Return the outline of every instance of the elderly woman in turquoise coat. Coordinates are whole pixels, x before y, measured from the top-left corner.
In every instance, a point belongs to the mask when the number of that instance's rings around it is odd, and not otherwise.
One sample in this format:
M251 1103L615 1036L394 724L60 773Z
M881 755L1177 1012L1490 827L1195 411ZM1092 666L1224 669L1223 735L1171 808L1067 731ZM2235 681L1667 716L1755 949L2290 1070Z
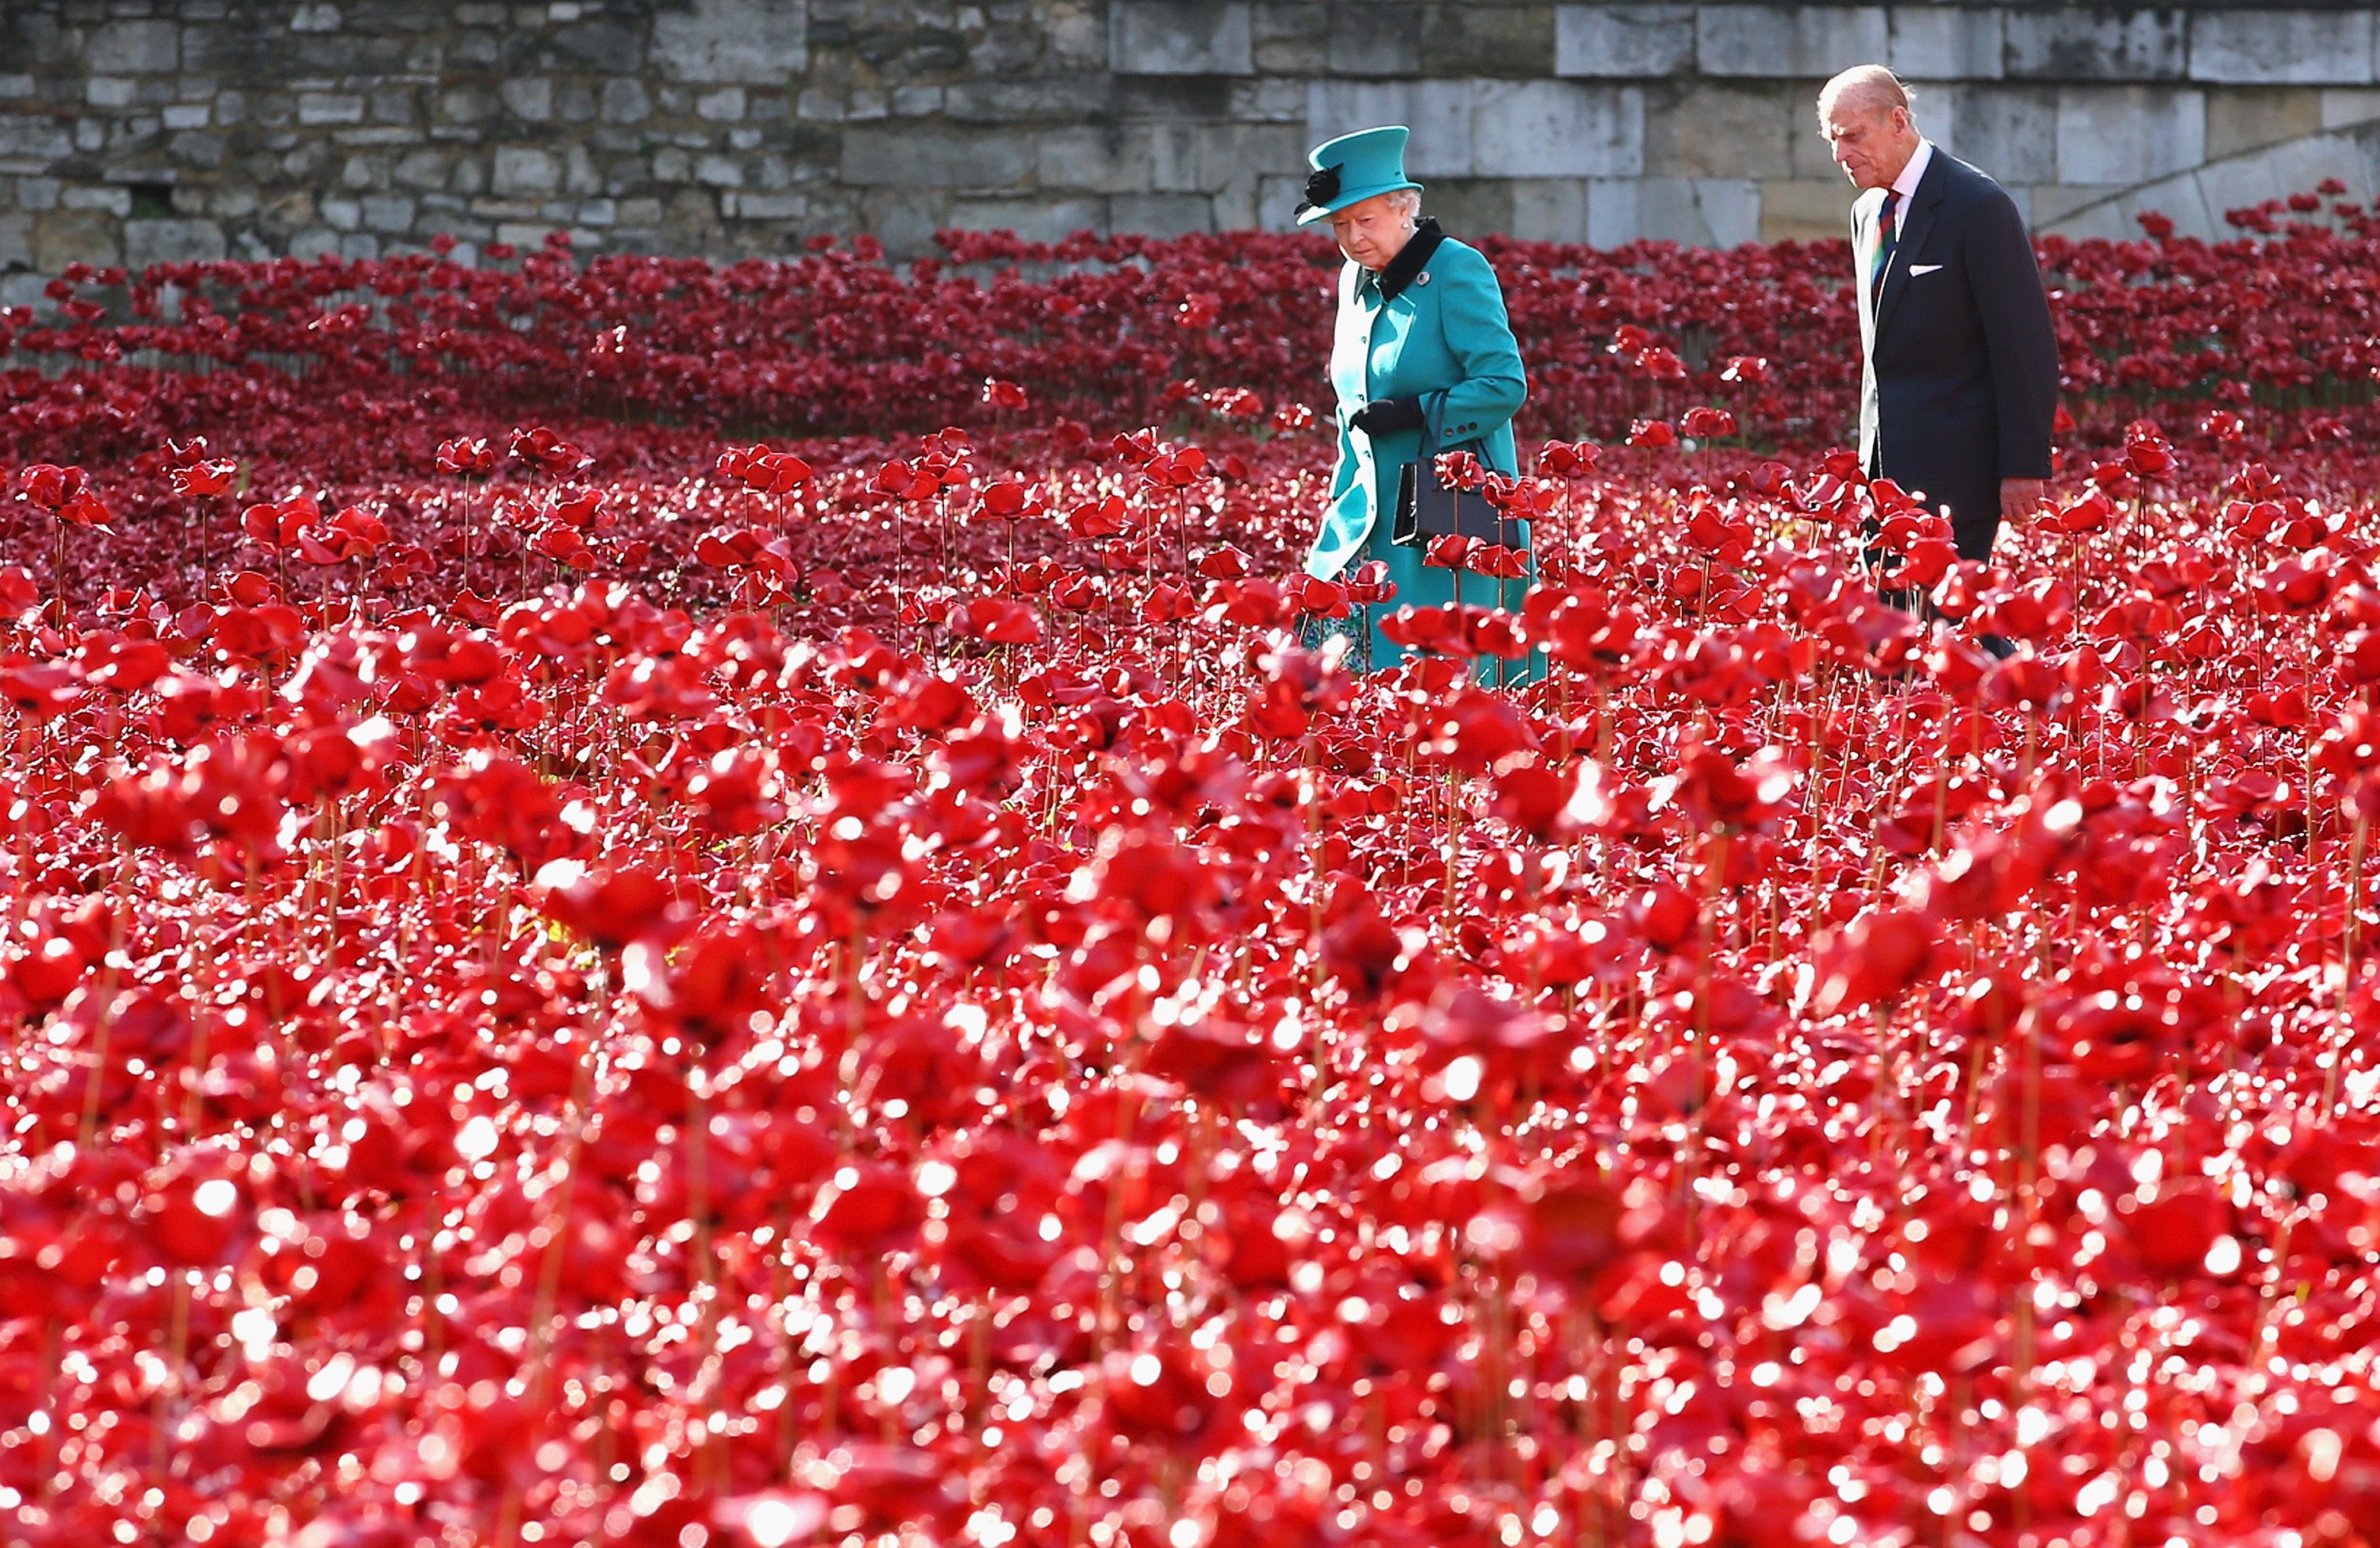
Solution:
M1305 566L1308 574L1330 580L1371 559L1384 562L1397 592L1390 604L1369 608L1370 663L1376 670L1396 664L1404 652L1380 633L1380 619L1401 605L1436 606L1457 600L1457 572L1425 565L1423 550L1391 542L1400 477L1417 457L1429 415L1439 415L1441 450L1469 450L1489 469L1512 475L1518 470L1512 419L1525 400L1527 380L1496 275L1485 256L1418 214L1421 185L1404 176L1405 127L1381 127L1334 139L1310 151L1306 199L1296 218L1301 225L1327 221L1344 255L1330 374L1338 403L1339 448L1329 508ZM1461 579L1461 601L1517 610L1524 583L1469 573Z

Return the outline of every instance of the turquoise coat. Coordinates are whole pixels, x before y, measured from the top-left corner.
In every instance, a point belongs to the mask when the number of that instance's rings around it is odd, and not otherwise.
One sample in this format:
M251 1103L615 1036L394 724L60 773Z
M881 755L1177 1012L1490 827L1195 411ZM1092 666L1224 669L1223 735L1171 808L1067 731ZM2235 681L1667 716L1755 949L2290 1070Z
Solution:
M1387 561L1399 595L1380 615L1406 603L1428 607L1454 600L1454 572L1425 567L1418 550L1397 547L1389 541L1402 470L1419 455L1420 431L1392 432L1375 440L1351 426L1350 418L1375 399L1415 396L1429 408L1442 396L1446 444L1485 442L1473 448L1489 469L1509 474L1518 471L1511 419L1526 398L1526 376L1495 274L1483 254L1456 239L1445 238L1398 296L1382 302L1378 275L1351 262L1342 269L1330 377L1337 398L1339 448L1329 507L1306 563L1307 574L1329 579L1373 557ZM1498 582L1475 575L1463 584L1462 600L1475 604L1498 600ZM1376 616L1371 640L1373 666L1390 665L1402 652L1378 634ZM1520 582L1504 582L1503 605L1517 606Z

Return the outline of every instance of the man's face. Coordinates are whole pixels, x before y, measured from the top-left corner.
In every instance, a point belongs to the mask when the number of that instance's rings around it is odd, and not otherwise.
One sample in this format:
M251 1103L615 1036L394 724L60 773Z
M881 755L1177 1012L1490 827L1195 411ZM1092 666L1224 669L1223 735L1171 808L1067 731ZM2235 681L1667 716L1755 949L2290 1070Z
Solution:
M1853 185L1863 189L1889 188L1914 152L1914 135L1907 108L1897 106L1882 108L1855 100L1831 103L1821 116L1822 131L1832 146L1832 157Z
M1387 194L1365 200L1334 213L1328 220L1333 236L1346 256L1363 267L1375 270L1384 267L1401 250L1411 230L1403 214L1392 206Z

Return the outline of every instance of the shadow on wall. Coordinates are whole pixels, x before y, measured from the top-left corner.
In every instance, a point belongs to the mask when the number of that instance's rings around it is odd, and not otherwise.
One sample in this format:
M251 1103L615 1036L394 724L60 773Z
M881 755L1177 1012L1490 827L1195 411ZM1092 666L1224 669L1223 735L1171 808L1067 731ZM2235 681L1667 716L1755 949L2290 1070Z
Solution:
M2154 211L2173 222L2173 236L2214 241L2234 239L2244 233L2227 220L2227 213L2314 189L2331 181L2344 187L2337 198L2369 206L2380 193L2380 118L2236 154L2122 190L2035 225L2036 235L2058 235L2076 239L2137 240L2143 233L2138 216Z

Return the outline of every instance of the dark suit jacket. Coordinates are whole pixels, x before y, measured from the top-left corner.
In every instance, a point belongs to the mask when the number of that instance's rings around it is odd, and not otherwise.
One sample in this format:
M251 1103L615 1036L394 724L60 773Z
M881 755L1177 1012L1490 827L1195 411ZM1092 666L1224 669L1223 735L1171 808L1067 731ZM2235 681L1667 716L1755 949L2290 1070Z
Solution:
M1865 471L1924 493L1930 506L1949 506L1960 552L1982 558L1997 528L2000 479L2047 477L2059 376L2056 341L2038 266L2022 220L2006 192L1981 171L1951 157L1937 145L1900 221L1899 237L1878 295L1870 296L1867 283L1883 190L1864 191L1853 206L1852 225L1864 362L1860 453Z

